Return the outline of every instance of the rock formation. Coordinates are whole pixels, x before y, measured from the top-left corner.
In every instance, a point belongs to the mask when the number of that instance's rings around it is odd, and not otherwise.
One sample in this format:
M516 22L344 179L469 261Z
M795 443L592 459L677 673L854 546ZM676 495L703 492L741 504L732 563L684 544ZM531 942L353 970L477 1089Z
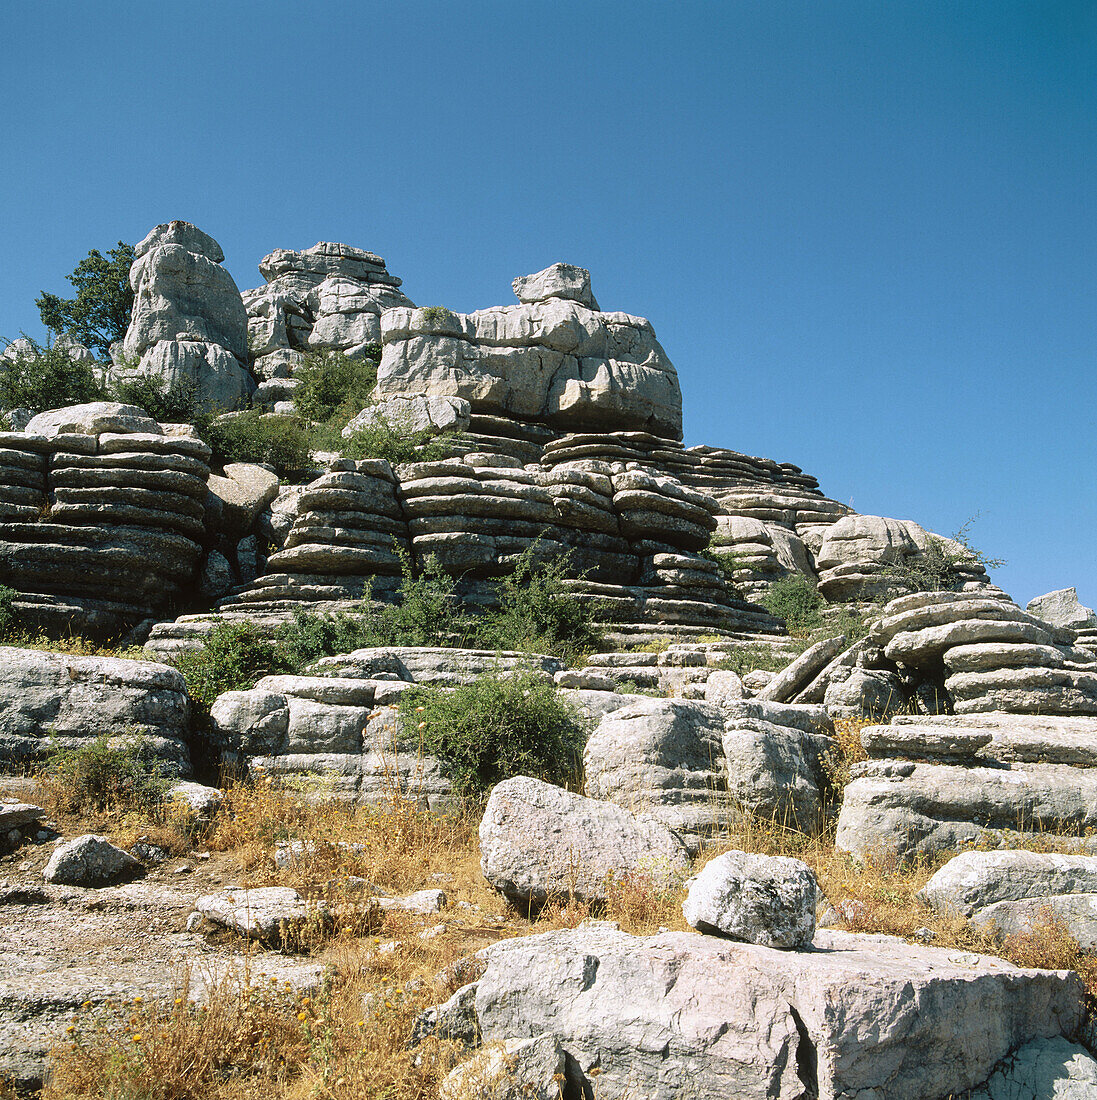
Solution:
M247 317L241 296L231 276L221 265L224 255L216 241L189 223L176 221L155 227L137 247L129 278L136 298L123 347L128 363L116 362L113 373L119 380L146 373L162 380L168 389L175 388L192 395L198 406L210 410L233 410L246 404L256 386L248 370Z

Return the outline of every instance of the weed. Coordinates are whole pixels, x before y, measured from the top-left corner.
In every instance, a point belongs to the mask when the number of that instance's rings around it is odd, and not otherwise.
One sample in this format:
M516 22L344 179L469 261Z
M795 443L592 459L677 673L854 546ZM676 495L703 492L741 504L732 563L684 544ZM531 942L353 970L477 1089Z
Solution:
M368 423L358 428L346 439L341 441L339 448L343 456L354 459L384 459L395 465L400 463L437 461L448 457L450 453L438 433L430 429L414 430L409 421L393 420L377 412Z
M228 691L250 688L263 675L295 672L283 647L267 633L250 621L231 621L219 624L206 637L201 649L182 653L176 659L176 665L186 682L191 699L208 709L218 696Z

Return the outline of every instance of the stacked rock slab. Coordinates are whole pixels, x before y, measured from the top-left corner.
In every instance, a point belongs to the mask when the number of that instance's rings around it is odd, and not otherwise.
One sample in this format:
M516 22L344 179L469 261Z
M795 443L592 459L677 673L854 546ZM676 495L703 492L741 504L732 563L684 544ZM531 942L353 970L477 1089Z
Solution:
M1097 665L1089 651L1072 647L1073 634L1026 613L996 589L971 592L942 592L920 593L891 601L871 630L871 638L898 666L929 671L944 667L944 685L956 714L992 711L1039 714L1097 714Z
M210 449L193 435L165 431L138 409L122 405L99 403L40 415L31 421L26 432L0 434L0 581L18 591L15 608L25 619L51 630L72 629L93 634L116 633L154 616L192 579L200 551Z
M860 737L870 760L853 767L853 781L846 786L838 823L836 846L860 858L872 853L895 854L903 861L975 845L1010 847L1011 838L1050 833L1071 850L1094 851L1092 834L1097 823L1097 717L979 713L960 716L895 716L889 725L864 727Z
M1057 627L1073 630L1077 644L1092 650L1097 650L1097 615L1092 608L1084 606L1079 602L1076 588L1072 587L1047 593L1032 600L1027 606L1028 612Z
M167 386L192 394L197 403L208 410L229 411L245 406L256 386L247 368L247 318L240 292L228 271L221 264L225 257L217 242L188 222L176 221L155 227L137 247L129 278L136 298L123 347L129 362L116 362L112 372L117 379L127 379L135 375L153 375Z
M420 647L368 648L317 662L311 675L263 677L251 690L222 693L211 709L212 722L224 763L313 785L318 795L364 804L384 804L396 796L412 799L432 809L440 809L453 802L451 785L441 761L425 752L416 731L403 728L397 709L400 694L418 682L454 686L489 672L502 673L532 666L548 677L563 667L554 657L528 654Z
M260 260L259 269L267 285L243 292L254 373L264 380L257 397L267 403L291 397L295 384L292 374L307 352L334 349L355 356L381 343L380 317L383 310L414 305L399 289L402 281L388 272L384 260L374 253L339 243L322 242L302 251L279 249Z
M390 310L381 319L383 350L378 379L378 397L383 398L402 393L456 396L469 401L473 412L539 422L557 429L650 430L681 439L681 394L675 370L646 319L623 314L599 312L589 289L589 272L576 279L559 275L568 265L556 266L514 281L520 304L459 315L443 308Z

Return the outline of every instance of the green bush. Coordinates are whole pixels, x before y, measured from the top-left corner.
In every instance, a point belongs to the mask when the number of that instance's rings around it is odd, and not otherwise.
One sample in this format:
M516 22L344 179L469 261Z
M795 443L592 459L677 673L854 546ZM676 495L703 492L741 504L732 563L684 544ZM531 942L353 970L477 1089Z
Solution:
M308 354L304 362L295 369L293 377L300 383L295 390L293 400L299 414L308 420L340 429L368 404L376 383L380 348L374 344L360 357L351 357L340 351L332 350Z
M292 475L308 469L310 465L310 437L297 417L265 414L258 410L250 410L212 421L204 429L204 437L213 451L213 463L217 465L233 462L262 463L269 464L282 476Z
M128 380L115 380L110 387L110 397L118 402L136 406L146 411L150 417L160 423L195 423L202 420L203 410L198 401L196 385L179 383L170 387L163 376L150 371L133 374Z
M593 625L593 609L568 589L567 584L571 553L559 556L553 561L542 560L539 543L535 542L516 559L513 571L499 582L499 609L483 618L480 629L480 644L492 648L554 653L573 663L582 655L598 648L604 641Z
M488 674L452 690L428 685L402 693L399 708L405 731L419 731L425 751L442 759L458 794L469 799L481 797L500 781L521 774L560 784L573 783L579 772L583 735L579 720L545 676L526 671L508 675Z
M428 306L421 309L423 319L426 323L431 325L444 323L450 318L455 316L452 311L445 307L441 306Z
M421 462L437 461L446 458L450 452L441 440L445 437L429 430L414 431L408 423L390 420L379 413L371 422L356 430L349 438L340 441L339 448L342 454L351 459L364 459L368 458L387 459L390 463Z
M90 744L74 749L62 749L55 745L35 779L54 812L86 815L97 812L120 813L151 810L162 802L169 784L162 775L152 747L142 738L112 739L101 733Z
M930 533L927 545L921 553L884 566L879 575L890 579L898 587L910 593L926 591L958 591L971 576L960 568L977 563L987 570L1004 566L1004 560L991 558L969 544L968 532L975 518L968 520L950 540Z
M297 671L291 664L283 644L251 621L231 621L219 624L209 633L200 649L181 653L176 659L176 666L184 677L190 697L207 710L220 694L232 690L248 689L262 676Z
M106 394L99 374L90 363L74 361L62 345L43 346L28 338L33 352L20 354L0 369L0 408L25 408L39 412L103 399Z
M759 602L775 616L784 620L790 634L803 634L809 632L822 624L822 609L824 601L814 584L804 574L793 573L772 583Z

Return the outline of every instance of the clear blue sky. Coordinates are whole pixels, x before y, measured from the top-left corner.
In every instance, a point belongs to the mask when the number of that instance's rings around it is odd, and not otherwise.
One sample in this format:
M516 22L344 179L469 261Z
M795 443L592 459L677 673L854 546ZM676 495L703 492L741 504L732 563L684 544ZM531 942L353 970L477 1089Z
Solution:
M414 301L465 311L511 301L510 279L561 259L590 268L600 303L649 317L682 378L687 443L711 443L802 465L829 494L862 512L909 518L949 535L977 512L972 543L1009 564L994 575L1018 600L1073 583L1086 603L1097 604L1097 435L1094 430L1097 346L1097 7L1083 2L844 0L365 2L136 4L4 0L0 100L0 336L42 335L33 301L40 290L67 291L64 277L90 248L137 241L156 223L182 217L218 238L240 288L260 284L256 263L269 250L335 239L380 252Z

